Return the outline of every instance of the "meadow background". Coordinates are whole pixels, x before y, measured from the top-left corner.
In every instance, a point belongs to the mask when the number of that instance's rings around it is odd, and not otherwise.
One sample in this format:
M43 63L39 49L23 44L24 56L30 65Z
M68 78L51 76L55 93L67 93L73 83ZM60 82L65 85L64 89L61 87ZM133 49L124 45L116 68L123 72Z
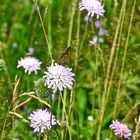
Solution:
M51 131L46 132L48 139L56 140L62 139L69 140L108 140L109 137L112 140L119 140L124 139L115 136L113 132L109 127L113 119L126 123L133 133L132 140L139 140L138 135L134 135L135 130L140 127L135 125L140 123L138 119L140 112L140 0L103 0L105 10L104 17L99 19L101 23L100 27L106 30L105 35L99 35L99 29L95 28L94 24L96 20L96 15L88 21L84 21L88 11L79 11L79 0L39 0L37 2L30 0L0 0L0 59L4 60L6 64L6 69L0 64L1 69L0 74L0 140L10 140L16 138L21 140L38 139L45 139L42 135L33 133L28 118L30 112L38 108L45 109L47 106L59 121L61 125L58 125ZM34 82L43 77L44 73L51 64L52 60L56 61L68 46L72 48L69 62L69 66L75 74L75 82L71 91L67 90L61 93L57 92L52 106L52 101L51 96L46 98L39 98L35 93ZM33 56L42 61L41 69L36 76L33 72L30 76L21 68L17 68L18 60L33 49ZM90 43L94 35L97 36L99 41L94 44ZM29 93L33 95L32 97Z

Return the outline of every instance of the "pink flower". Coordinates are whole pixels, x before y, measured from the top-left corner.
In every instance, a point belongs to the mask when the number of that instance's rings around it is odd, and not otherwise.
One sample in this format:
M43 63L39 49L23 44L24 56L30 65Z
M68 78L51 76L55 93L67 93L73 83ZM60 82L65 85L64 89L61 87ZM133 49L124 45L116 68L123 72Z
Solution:
M100 17L98 16L103 16L103 15L105 11L103 7L103 6L100 1L96 0L82 0L79 5L80 10L84 10L84 9L88 11L88 16L89 16L93 17L94 15L95 13L98 19Z
M72 72L71 73L72 69L71 68L65 67L61 65L55 63L55 64L50 66L49 68L48 66L48 70L49 71L45 72L45 76L42 77L45 79L45 85L46 85L53 90L53 92L54 94L57 90L62 91L63 91L64 88L72 89L72 85L73 85L74 78L72 78L76 75Z
M31 126L34 130L34 132L39 132L43 133L45 129L51 130L52 126L57 124L56 121L55 116L51 114L48 110L49 109L41 110L43 109L38 109L34 111L29 115L28 119L29 118L31 121L31 123L30 128Z
M18 64L17 68L22 67L25 69L25 74L27 71L30 76L31 72L35 72L35 74L37 74L37 70L40 70L40 66L42 62L41 62L37 59L33 57L29 56L28 56L24 58L20 58L22 59L18 60Z
M117 135L121 137L123 137L127 139L130 139L130 137L132 134L131 130L127 127L127 125L120 122L116 120L113 120L111 125L109 127L114 130L115 135Z

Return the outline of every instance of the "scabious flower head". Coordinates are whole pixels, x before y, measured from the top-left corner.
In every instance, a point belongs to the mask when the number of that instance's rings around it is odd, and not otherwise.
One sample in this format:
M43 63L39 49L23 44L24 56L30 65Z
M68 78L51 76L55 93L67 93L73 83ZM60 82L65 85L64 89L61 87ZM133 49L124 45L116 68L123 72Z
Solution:
M113 120L111 125L109 127L114 130L115 135L117 135L124 138L129 139L130 139L130 137L132 134L131 130L127 127L127 125L116 120Z
M72 72L70 71L73 69L66 67L65 67L56 63L54 64L49 67L48 66L48 71L43 73L45 73L45 76L42 77L45 79L45 85L46 85L53 90L53 94L54 93L58 90L61 91L65 88L72 89L73 81L74 81L73 76L74 76L76 75Z
M51 130L52 126L57 124L56 120L54 115L51 114L48 110L49 109L41 110L43 109L38 109L34 111L29 115L30 116L28 117L31 121L31 123L30 128L31 126L34 130L32 131L36 132L40 132L43 133L45 129Z
M79 5L80 10L84 10L84 9L88 11L88 16L89 16L93 17L94 15L95 13L98 19L100 17L98 16L103 16L104 12L105 12L104 7L101 3L100 1L96 0L82 0Z
M18 60L18 64L17 68L22 67L25 69L25 74L27 71L30 76L31 72L35 72L35 74L37 74L37 70L40 70L40 66L42 62L41 62L37 59L33 57L29 56L28 56L24 58L20 58L22 59Z
M35 81L34 82L34 89L37 96L43 98L43 97L47 97L50 93L48 93L48 90L45 85L45 80L42 78L39 79Z

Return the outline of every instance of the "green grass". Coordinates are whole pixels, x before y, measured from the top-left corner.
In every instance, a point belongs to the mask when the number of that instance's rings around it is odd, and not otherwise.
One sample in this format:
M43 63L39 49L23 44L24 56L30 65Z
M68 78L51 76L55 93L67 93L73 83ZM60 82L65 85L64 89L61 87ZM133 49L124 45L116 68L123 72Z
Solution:
M120 140L121 138L117 137L109 127L109 126L114 118L128 125L131 130L133 135L130 139L136 140L134 133L140 122L137 122L140 112L140 53L139 49L140 45L140 7L139 9L140 1L136 0L127 1L127 0L120 1L116 0L112 1L108 0L104 0L105 14L101 19L101 27L106 29L108 34L103 36L99 36L99 42L95 45L91 45L89 42L93 36L98 34L98 30L93 25L96 20L96 17L91 18L87 24L84 20L84 16L88 13L85 11L79 11L79 1L77 0L67 1L61 0L40 0L37 4L35 1L21 0L16 0L12 1L8 0L1 0L0 9L0 59L4 60L6 64L7 70L0 70L0 100L1 104L0 109L0 136L1 140L10 140L16 137L20 138L22 140L35 139L45 139L45 135L50 139L55 140L59 139L68 140L105 140L105 138L111 138L111 140ZM68 46L71 46L72 50L71 50L69 66L75 74L75 82L71 91L67 90L61 93L57 92L56 94L56 98L53 103L51 98L38 98L34 93L34 82L43 77L44 73L47 69L46 67L50 66L52 62L56 61ZM34 134L33 135L28 118L30 112L38 108L45 109L47 106L51 111L62 124L55 127L51 131L47 131L43 136L38 133ZM17 68L18 60L28 52L29 47L33 47L35 50L33 55L42 62L41 69L36 76L33 72L30 76L21 68ZM86 117L93 116L93 120L89 121ZM12 48L15 43L17 44L17 48ZM23 106L19 106L22 102Z

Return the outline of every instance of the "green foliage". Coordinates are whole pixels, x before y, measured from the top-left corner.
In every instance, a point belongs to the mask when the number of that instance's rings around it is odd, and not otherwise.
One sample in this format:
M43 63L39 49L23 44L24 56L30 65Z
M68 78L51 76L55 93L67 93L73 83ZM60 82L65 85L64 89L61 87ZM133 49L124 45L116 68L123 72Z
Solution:
M0 121L0 128L1 140L10 140L16 137L22 140L35 139L45 139L45 136L38 133L34 134L31 129L28 120L28 116L30 112L38 108L46 109L50 105L50 109L57 118L59 122L57 126L52 131L48 132L48 139L57 140L57 139L78 140L104 140L109 137L113 140L121 139L116 137L109 128L112 120L115 119L124 122L132 129L133 134L135 130L135 124L134 119L137 119L140 114L140 95L140 53L139 49L140 45L140 24L139 9L140 1L137 0L135 8L134 15L131 15L133 1L131 0L126 2L124 13L124 22L122 17L120 24L119 22L119 18L124 1L118 1L104 0L105 14L101 21L101 27L107 29L107 34L99 37L98 29L94 28L95 17L91 18L87 24L84 20L84 16L87 14L84 10L79 14L79 1L42 0L38 2L38 8L33 1L23 0L17 0L13 1L7 0L1 0L0 11L1 16L0 25L0 100L1 104L0 109L1 114ZM53 93L44 86L44 81L41 81L47 66L51 65L52 61L56 61L64 50L69 46L69 41L72 48L69 66L75 74L75 82L71 93L67 90L61 93L56 93L55 97L49 96L47 98L43 98L48 92ZM24 57L30 47L34 48L33 56L42 61L41 69L37 75L32 74L30 75L26 74L22 68L17 68L17 64L19 59ZM99 40L95 45L88 42L92 40L92 36L98 36ZM120 26L116 41L114 39L117 32L118 22L122 27L122 31ZM129 38L128 35L127 37L131 18L133 17ZM87 116L92 116L93 120L89 121ZM38 9L42 19L42 24L38 13ZM33 94L24 95L24 93L29 93L33 91ZM18 115L12 114L10 112L16 112ZM72 12L75 12L72 19ZM18 117L20 114L23 118ZM44 26L45 33L44 34L43 27ZM46 32L47 38L44 36ZM126 45L128 49L124 49ZM69 28L72 24L72 29ZM51 58L50 51L52 55L52 60ZM109 68L109 63L111 60L110 66Z

